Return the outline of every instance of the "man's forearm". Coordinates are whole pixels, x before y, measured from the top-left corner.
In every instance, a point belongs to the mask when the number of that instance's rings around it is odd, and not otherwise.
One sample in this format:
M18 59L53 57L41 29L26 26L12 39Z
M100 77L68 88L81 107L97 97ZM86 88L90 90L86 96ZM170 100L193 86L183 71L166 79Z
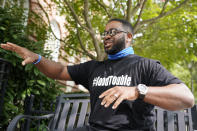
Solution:
M22 65L25 66L26 64L30 64L34 63L37 68L43 73L47 76L54 79L67 80L71 80L71 78L67 70L67 66L64 66L59 63L54 62L43 57L39 57L39 55L25 48L9 42L5 43L7 44L0 44L0 47L6 50L12 51L16 53L22 58L23 58Z
M57 79L70 80L69 78L71 78L65 75L67 75L66 72L68 71L63 71L68 69L66 68L68 67L66 67L61 64L47 59L43 57L42 56L42 60L39 63L35 65L39 70L47 76L54 79ZM64 72L66 73L64 74L63 74Z
M191 107L194 105L194 97L190 90L183 84L172 84L167 86L161 87L149 87L148 92L145 97L144 100L146 102L160 107L165 109L172 110L178 110Z

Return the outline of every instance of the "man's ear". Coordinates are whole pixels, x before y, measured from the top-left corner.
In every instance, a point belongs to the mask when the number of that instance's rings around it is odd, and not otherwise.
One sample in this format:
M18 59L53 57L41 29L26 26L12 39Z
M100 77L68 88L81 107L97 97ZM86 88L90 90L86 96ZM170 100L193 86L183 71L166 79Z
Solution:
M130 33L127 34L127 39L129 43L132 41L133 35Z

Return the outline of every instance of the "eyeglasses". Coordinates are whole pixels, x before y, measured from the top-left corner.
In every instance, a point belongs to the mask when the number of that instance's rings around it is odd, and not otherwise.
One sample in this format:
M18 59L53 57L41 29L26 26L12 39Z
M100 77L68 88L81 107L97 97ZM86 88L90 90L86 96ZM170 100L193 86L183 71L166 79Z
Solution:
M110 35L112 37L118 34L119 33L123 32L124 33L130 33L128 32L123 31L113 28L108 31L105 31L101 34L102 38L107 37L105 36Z

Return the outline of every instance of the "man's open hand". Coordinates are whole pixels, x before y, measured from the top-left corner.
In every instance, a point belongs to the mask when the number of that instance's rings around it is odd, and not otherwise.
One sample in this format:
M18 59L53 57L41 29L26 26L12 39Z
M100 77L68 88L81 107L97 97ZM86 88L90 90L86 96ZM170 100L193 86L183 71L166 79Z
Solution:
M5 44L1 44L1 48L5 49L6 50L12 51L16 53L25 60L22 62L22 64L23 66L27 64L35 62L38 58L38 55L37 54L32 52L25 48L19 46L15 44L8 42Z
M106 107L107 107L114 102L115 102L112 108L115 109L117 108L120 103L124 100L136 100L138 97L138 92L136 87L126 87L120 86L116 86L112 88L111 88L104 92L99 96L99 98L103 98L102 103L101 101L101 105L105 106Z

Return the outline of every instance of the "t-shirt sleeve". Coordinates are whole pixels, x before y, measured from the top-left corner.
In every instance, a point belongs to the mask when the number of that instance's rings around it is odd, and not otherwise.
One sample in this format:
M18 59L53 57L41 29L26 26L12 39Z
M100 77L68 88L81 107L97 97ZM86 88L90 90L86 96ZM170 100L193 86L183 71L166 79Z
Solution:
M145 78L149 86L163 86L171 84L177 84L184 83L181 80L174 76L166 69L161 65L159 61L151 60L144 62L145 66L146 64L145 68L146 78Z
M70 66L67 67L69 75L70 75L72 79L76 84L80 84L84 86L84 87L88 89L88 80L90 69L89 71L90 67L89 67L91 62L90 61L88 62L83 63Z

